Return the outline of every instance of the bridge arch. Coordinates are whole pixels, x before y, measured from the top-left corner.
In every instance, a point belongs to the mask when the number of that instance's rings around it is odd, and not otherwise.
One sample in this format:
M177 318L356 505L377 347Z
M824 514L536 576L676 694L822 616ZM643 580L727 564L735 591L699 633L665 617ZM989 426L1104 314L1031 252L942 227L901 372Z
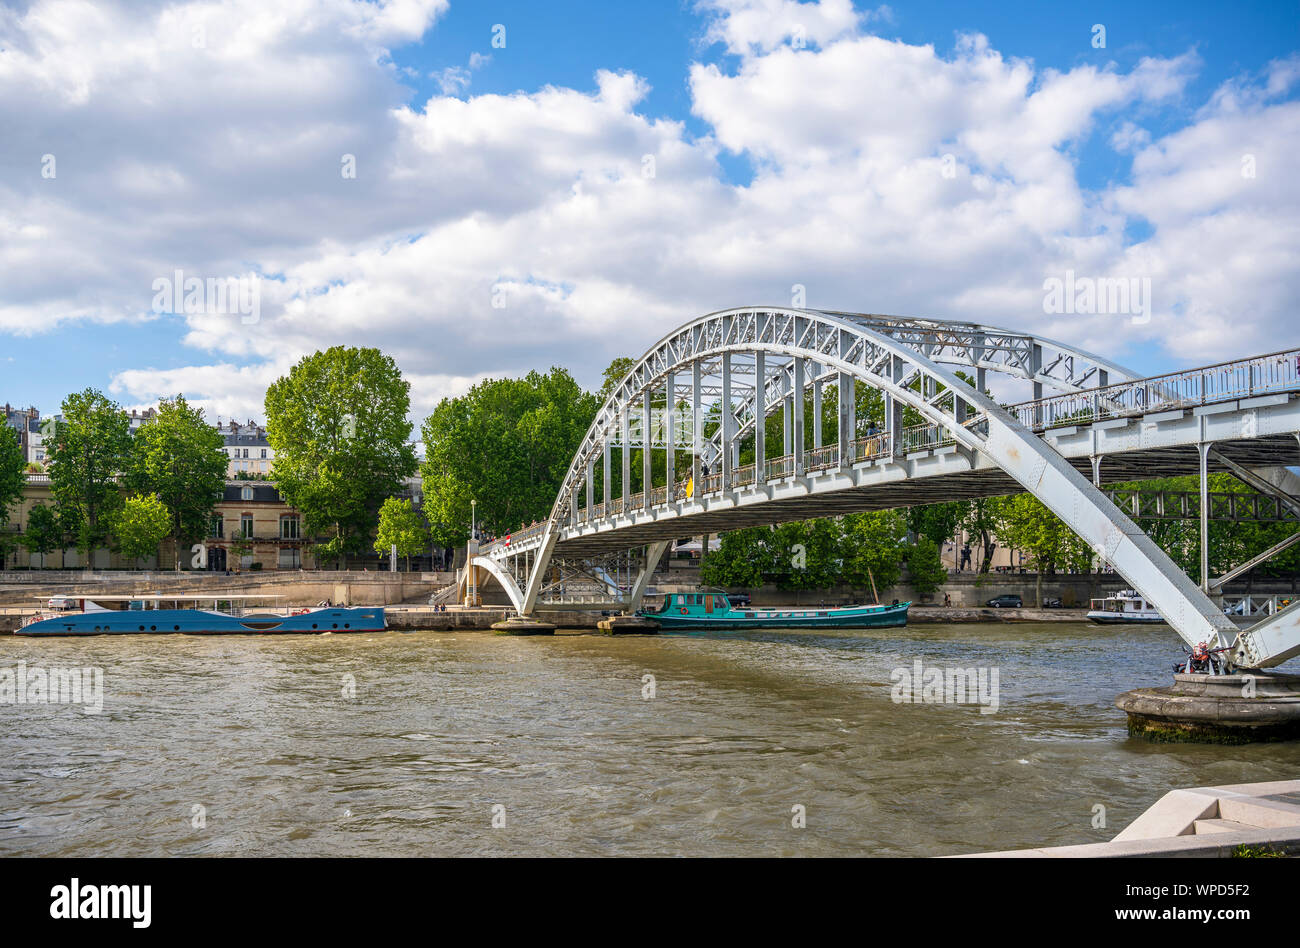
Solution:
M836 379L843 394L860 380L886 396L885 429L878 437L885 450L866 459L887 464L907 451L910 432L901 427L902 406L912 407L931 426L928 430L974 463L981 454L1045 504L1162 612L1186 642L1231 643L1237 627L1124 513L1041 438L978 389L967 384L924 350L933 343L897 338L910 332L943 333L944 323L759 306L723 311L696 318L665 336L636 363L605 401L575 454L547 520L529 547L519 612L533 612L556 546L577 528L580 507L593 520L593 472L603 462L605 503L598 508L601 529L613 533L623 528L610 502L613 446L621 447L623 488L617 513L627 515L630 500L653 520L656 506L703 511L701 492L677 497L673 464L681 434L673 429L682 390L689 393L690 431L690 484L701 485L705 452L703 398L714 397L719 407L717 473L724 493L737 486L740 435L752 428L756 455L751 484L764 485L775 477L803 480L809 494L820 488L808 481L801 410L791 412L791 469L772 472L765 451L764 425L753 424L784 398L802 402L814 365L817 378ZM1086 391L1085 381L1106 382L1112 372L1133 379L1134 374L1106 360L1053 343L1059 358L1080 360L1064 378L1044 371L1034 355L1013 365L973 355L975 365L1067 391ZM631 448L654 448L652 400L662 392L668 411L661 426L668 473L666 489L649 489L652 451L642 450L646 488L638 499L629 495ZM841 471L860 463L851 397L840 398L837 437L836 463ZM736 379L751 375L749 410ZM966 334L1007 331L954 323ZM1022 334L1006 334L1031 347L1047 342ZM688 373L691 381L679 390L675 379ZM632 441L637 418L641 442ZM774 379L779 398L768 394Z

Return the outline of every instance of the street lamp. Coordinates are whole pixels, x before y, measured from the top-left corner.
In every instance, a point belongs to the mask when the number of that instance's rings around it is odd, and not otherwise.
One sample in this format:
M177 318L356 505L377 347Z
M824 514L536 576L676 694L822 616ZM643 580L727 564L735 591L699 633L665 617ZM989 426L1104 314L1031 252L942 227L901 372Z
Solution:
M476 538L476 499L471 499L471 539Z

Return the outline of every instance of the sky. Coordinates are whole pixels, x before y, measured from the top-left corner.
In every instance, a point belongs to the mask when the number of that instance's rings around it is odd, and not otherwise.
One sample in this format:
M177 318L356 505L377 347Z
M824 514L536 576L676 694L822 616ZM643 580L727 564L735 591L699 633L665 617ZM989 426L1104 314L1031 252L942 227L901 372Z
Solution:
M611 358L641 354L676 325L718 308L805 300L807 307L966 320L1028 330L1096 351L1144 373L1165 372L1300 345L1294 301L1300 297L1300 4L915 2L857 6L846 0L692 0L662 3L267 0L38 1L0 4L0 401L54 412L67 393L95 386L129 409L181 393L217 418L262 419L264 388L306 354L334 345L374 345L394 357L411 384L413 421L480 380L562 365L592 389ZM1050 280L1129 280L1146 304L1120 312L1067 312L1047 303Z

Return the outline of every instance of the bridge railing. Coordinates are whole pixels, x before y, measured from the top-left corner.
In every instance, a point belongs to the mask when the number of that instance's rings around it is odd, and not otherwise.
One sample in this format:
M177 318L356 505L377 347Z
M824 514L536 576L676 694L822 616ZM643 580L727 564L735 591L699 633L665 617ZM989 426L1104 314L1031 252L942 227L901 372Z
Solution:
M1300 391L1300 349L1290 349L1262 356L1101 387L1083 392L1054 396L1010 406L1010 411L1023 424L1035 430L1196 406L1266 394Z

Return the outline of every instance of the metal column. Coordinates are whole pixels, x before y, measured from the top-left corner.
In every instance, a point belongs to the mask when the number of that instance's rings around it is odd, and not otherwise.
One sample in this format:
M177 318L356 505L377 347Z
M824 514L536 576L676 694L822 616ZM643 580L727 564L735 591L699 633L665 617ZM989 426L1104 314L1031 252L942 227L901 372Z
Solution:
M631 477L630 476L631 467L630 450L630 429L628 408L624 408L620 415L622 443L622 489L620 509L625 516L629 511Z
M674 451L676 434L675 429L675 410L676 406L675 389L675 373L669 372L666 378L665 391L664 426L666 455L665 462L666 484L666 501L671 504L675 499Z
M822 388L822 380L819 378L813 381L813 446L815 450L823 447L822 412L823 393Z
M1210 443L1203 442L1198 444L1200 492L1200 585L1202 590L1208 592L1209 588L1208 562L1209 526L1208 458L1208 454L1212 446Z
M793 471L796 476L802 476L805 471L804 442L804 407L803 394L805 378L805 363L803 358L797 356L794 361L792 389L793 419Z
M754 418L755 442L755 484L762 486L766 481L766 456L765 433L766 423L765 384L766 374L765 353L760 349L755 355L755 414Z
M643 457L642 470L643 478L642 507L648 510L651 506L652 480L651 417L651 394L649 388L643 393L642 406L642 439Z
M693 492L693 499L698 500L702 492L701 471L701 456L703 449L702 432L703 426L701 396L702 379L700 362L695 360L692 364L692 464L691 473Z
M721 454L720 461L722 490L728 490L732 487L733 461L732 443L734 439L734 415L732 410L731 355L730 351L723 351L721 361L722 384L721 407Z

